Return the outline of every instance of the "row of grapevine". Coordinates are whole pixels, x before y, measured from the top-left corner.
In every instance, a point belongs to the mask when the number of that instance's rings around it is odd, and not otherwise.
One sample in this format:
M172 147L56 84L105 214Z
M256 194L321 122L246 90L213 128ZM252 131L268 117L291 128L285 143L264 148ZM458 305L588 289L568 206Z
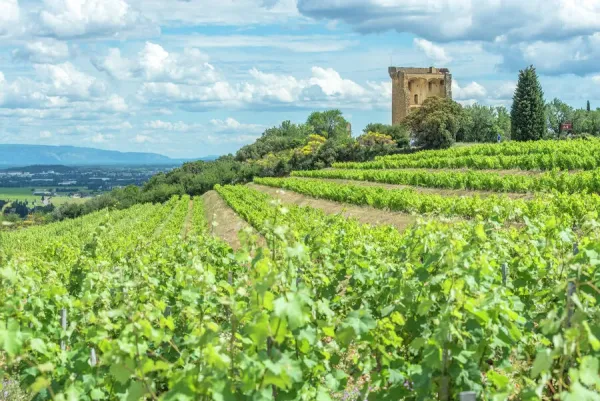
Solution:
M600 196L593 194L567 194L559 193L539 195L530 200L518 199L495 195L483 198L476 196L446 196L420 193L412 189L389 189L373 186L365 186L324 181L315 179L287 178L255 178L254 183L292 190L296 192L314 197L345 203L370 206L380 209L385 209L407 213L432 214L470 218L492 219L503 222L522 221L526 218L532 219L541 216L564 216L576 224L591 215L597 216L600 209Z
M289 205L278 206L272 199L248 187L228 186L216 188L229 204L268 238L274 257L279 258L286 280L304 292L296 307L301 331L291 333L302 346L294 345L294 341L273 341L271 352L290 356L289 365L303 370L302 379L318 389L325 386L343 399L403 400L456 399L459 392L466 389L475 389L482 399L511 399L534 400L556 396L565 399L594 399L600 396L600 385L597 381L600 355L598 294L594 288L599 282L595 249L600 241L594 221L583 224L580 237L554 221L545 224L528 221L525 227L503 229L492 223L466 222L447 224L431 221L419 224L402 234L380 227L372 228L338 216L328 216L316 210ZM315 350L327 353L335 365L310 363L319 369L312 372L302 361ZM580 241L577 256L573 255L572 241ZM330 316L335 316L336 328L329 328ZM575 307L572 300L585 299L581 307ZM305 334L306 326L313 328L310 337ZM353 380L348 380L348 372L354 372ZM313 376L318 372L323 376L321 380ZM326 301L326 315L321 303Z
M103 218L97 216L44 227L49 233L62 232L52 240L45 235L43 227L30 232L33 237L46 242L38 244L42 251L23 248L7 257L0 269L0 353L0 377L5 373L16 379L37 399L139 399L150 397L169 382L162 365L168 356L163 341L157 341L164 328L174 328L174 318L164 313L166 304L184 298L187 284L198 280L198 266L186 263L193 260L195 252L224 266L229 248L220 242L207 237L202 241L183 242L179 233L188 209L189 197L174 199L163 205L145 205L117 212L101 212ZM178 332L160 338L179 350L186 349L188 316L181 315L185 322L178 322ZM24 246L33 245L27 238L29 231L8 233L5 239L12 244L20 243L11 236L24 240ZM162 378L149 388L145 386L154 371ZM194 249L192 243L203 243L201 251ZM174 362L173 371L179 371L180 365ZM205 222L197 220L198 227L205 227ZM165 286L169 287L169 293L161 293ZM70 251L69 257L61 257L65 251ZM145 353L155 351L153 357ZM178 284L170 282L176 277Z
M407 154L402 154L376 157L379 160L415 160L431 158L453 158L465 156L510 156L540 154L550 155L559 154L571 154L581 156L595 156L600 150L600 140L593 138L588 139L568 140L561 141L551 140L546 140L523 142L511 141L498 144L480 144L468 146L460 146L442 150L430 150Z
M511 169L534 170L551 170L555 169L568 170L591 170L600 168L600 153L584 155L565 153L541 154L528 154L512 156L499 155L493 156L472 155L443 158L432 157L428 158L420 158L415 156L422 154L416 152L414 158L404 159L382 158L374 161L361 163L353 162L343 162L333 163L333 168L348 169L386 169L409 168L459 168L482 169Z
M534 192L552 192L556 191L568 193L600 193L600 170L587 171L572 173L561 171L553 171L537 174L526 175L516 174L500 174L495 172L458 170L454 171L436 171L412 169L402 170L394 170L329 169L325 170L299 171L292 172L291 176L300 177L330 179L344 179L435 188L454 189L481 190L500 192L513 192L517 193Z
M193 199L194 233L183 237L180 230L190 212L190 198L173 199L165 204L129 209L97 226L95 220L63 233L75 255L57 262L62 235L47 243L44 252L20 252L7 258L0 269L0 370L19 380L36 399L77 400L210 400L346 400L455 399L461 390L474 390L486 399L539 399L543 396L583 399L600 394L592 375L598 373L600 318L595 290L600 284L596 275L598 234L594 220L583 220L575 233L568 216L529 221L515 228L490 221L422 222L402 234L390 227L372 227L313 209L279 205L271 198L246 186L216 187L228 203L261 232L269 244L266 250L249 241L239 253L208 235L199 199ZM572 244L577 241L580 254L573 257Z

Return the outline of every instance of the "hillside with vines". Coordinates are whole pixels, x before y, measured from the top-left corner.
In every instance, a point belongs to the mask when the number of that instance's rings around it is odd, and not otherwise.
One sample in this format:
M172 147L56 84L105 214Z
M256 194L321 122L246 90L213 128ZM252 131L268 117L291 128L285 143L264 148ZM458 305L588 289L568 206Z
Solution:
M29 399L51 400L458 400L462 392L473 391L480 400L600 400L600 235L598 215L600 208L600 140L590 139L481 145L385 156L363 163L336 163L331 169L294 171L289 178L254 178L254 185L215 185L216 194L205 197L176 196L163 203L138 204L123 210L102 210L74 219L20 231L0 233L0 370L7 388L17 385ZM324 200L381 214L402 213L417 220L402 230L386 224L368 224L310 205L311 200ZM218 235L223 213L213 207L214 196L248 225L238 233L236 245ZM292 192L306 201L304 206L285 201L285 192ZM281 189L281 197L264 188Z

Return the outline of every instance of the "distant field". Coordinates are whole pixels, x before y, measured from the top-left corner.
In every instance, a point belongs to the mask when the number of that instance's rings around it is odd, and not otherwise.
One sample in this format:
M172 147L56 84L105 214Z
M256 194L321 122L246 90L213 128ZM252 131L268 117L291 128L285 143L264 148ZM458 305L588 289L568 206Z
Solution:
M41 204L42 196L34 196L33 193L32 188L20 188L0 187L0 200L11 201L27 201L31 203L34 202ZM57 206L61 205L68 202L79 203L85 202L88 199L74 199L67 196L59 196L51 197L51 203Z

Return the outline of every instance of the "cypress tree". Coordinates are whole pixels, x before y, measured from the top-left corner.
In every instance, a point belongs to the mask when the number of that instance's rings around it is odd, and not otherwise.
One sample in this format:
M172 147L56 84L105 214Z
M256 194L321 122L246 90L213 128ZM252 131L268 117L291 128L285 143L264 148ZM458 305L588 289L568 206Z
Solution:
M591 111L591 107L589 99L587 102L587 111L589 112Z
M543 92L534 67L530 66L524 70L520 71L517 87L514 94L511 112L511 127L512 139L517 141L538 140L543 138L546 132L545 111L545 105L543 97Z

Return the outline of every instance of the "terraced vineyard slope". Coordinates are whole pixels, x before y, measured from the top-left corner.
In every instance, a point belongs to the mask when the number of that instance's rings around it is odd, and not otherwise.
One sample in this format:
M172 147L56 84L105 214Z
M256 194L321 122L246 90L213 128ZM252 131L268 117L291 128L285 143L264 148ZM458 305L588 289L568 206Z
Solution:
M336 169L294 173L292 178L258 178L255 185L219 186L204 199L184 197L156 205L141 205L122 211L103 211L75 220L4 234L0 237L0 367L11 387L16 382L31 398L65 400L459 400L461 392L472 391L482 400L600 400L600 238L596 171L501 172L466 170L453 161L459 158L520 158L547 157L551 160L596 160L595 141L548 142L488 145L383 158L364 165L338 165ZM274 191L262 192L265 185L312 198L367 208L375 213L402 212L417 222L401 230L387 224L367 225L328 210L282 202ZM227 215L245 221L233 248L217 236L231 234L230 230L214 228ZM410 187L497 191L493 196L434 194ZM410 167L430 163L427 170L400 170L398 163ZM508 197L506 193L528 193L528 197ZM398 190L380 184L405 184Z

